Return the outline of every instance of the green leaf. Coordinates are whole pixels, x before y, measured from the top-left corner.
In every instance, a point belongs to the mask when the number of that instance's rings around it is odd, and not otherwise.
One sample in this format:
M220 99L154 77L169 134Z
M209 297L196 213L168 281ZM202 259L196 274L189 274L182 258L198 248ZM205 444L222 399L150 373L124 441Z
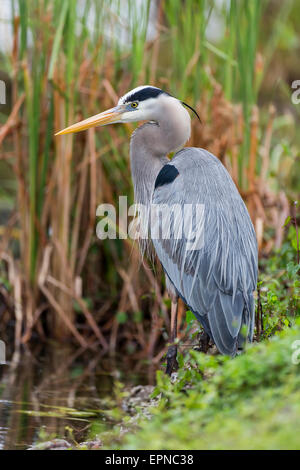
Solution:
M128 318L128 316L126 312L118 312L116 316L117 321L119 324L123 324L127 322Z
M192 311L188 310L186 312L186 323L189 324L195 320L196 318Z

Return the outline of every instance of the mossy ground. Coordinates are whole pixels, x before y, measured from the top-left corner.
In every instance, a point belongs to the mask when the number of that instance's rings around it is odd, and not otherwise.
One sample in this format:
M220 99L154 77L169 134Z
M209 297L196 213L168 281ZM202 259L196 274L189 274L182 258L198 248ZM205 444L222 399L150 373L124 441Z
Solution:
M157 391L162 394L159 406L153 409L153 419L141 420L138 432L127 435L121 447L127 449L283 449L300 449L300 364L295 363L300 357L300 350L293 349L296 340L300 340L300 328L296 325L292 330L283 332L269 340L249 347L247 353L234 359L220 357L206 356L201 353L192 352L189 359L179 371L177 383L171 384L168 378L159 373ZM186 389L187 382L190 388Z

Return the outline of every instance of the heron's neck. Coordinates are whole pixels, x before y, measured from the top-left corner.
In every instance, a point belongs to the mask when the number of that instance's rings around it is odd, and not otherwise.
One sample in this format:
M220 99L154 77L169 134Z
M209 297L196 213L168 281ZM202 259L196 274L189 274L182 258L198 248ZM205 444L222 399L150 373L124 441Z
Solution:
M189 114L183 107L178 100L167 98L166 101L161 103L160 110L160 117L157 117L156 122L149 122L136 129L132 136L130 148L132 179L133 178L135 197L135 202L141 204L147 205L151 204L155 181L158 174L162 167L169 162L167 156L170 152L181 149L189 138L191 127Z
M154 140L159 127L154 123L147 123L137 129L132 136L130 148L131 166L131 170L134 187L134 195L135 203L142 204L147 206L151 203L156 177L163 166L168 163L167 152L163 154L154 154L153 150L149 144L149 134L153 135Z

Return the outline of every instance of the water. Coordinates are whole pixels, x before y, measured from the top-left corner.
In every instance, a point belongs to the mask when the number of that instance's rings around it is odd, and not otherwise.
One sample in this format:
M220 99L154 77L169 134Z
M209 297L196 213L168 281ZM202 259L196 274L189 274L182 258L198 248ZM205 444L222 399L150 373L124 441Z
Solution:
M108 357L103 357L90 351L73 351L66 349L53 348L45 351L39 350L22 354L17 364L11 363L0 367L0 449L25 449L41 440L46 440L56 437L62 437L70 441L70 429L75 442L80 442L89 437L92 426L97 425L97 429L107 430L114 425L107 417L107 410L116 405L113 399L113 393L116 381L120 381L129 386L140 384L153 383L154 377L154 372L150 370L148 375L146 364L128 361L118 362Z

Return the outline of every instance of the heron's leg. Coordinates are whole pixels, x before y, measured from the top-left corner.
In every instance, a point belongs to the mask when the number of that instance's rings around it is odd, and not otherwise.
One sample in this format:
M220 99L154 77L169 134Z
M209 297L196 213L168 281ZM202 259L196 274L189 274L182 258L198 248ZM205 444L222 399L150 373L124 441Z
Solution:
M205 353L208 351L209 345L210 337L204 330L203 332L200 336L199 341L199 350L204 353Z
M170 346L168 347L167 356L167 365L166 372L169 376L170 375L172 374L173 370L178 368L178 364L176 359L177 355L177 346L176 342L177 336L177 318L178 308L177 310L178 305L177 300L175 301L172 300L171 307L171 327L170 342Z

